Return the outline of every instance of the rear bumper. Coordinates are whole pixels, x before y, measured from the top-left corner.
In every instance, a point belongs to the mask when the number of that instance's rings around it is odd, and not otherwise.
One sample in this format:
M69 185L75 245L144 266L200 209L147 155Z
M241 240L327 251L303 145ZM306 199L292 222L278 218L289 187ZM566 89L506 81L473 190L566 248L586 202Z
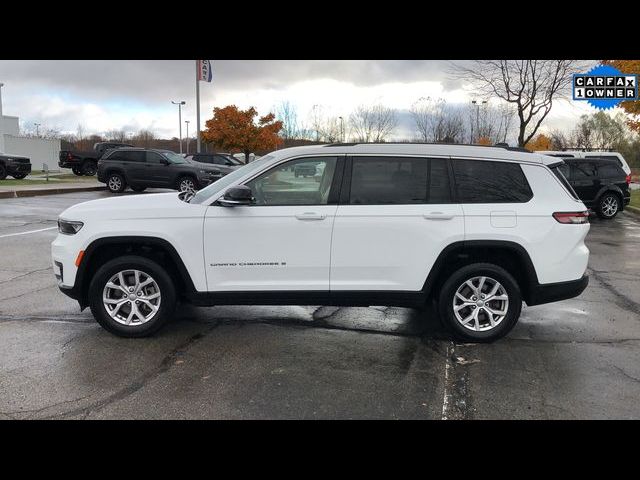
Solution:
M589 281L589 277L585 274L582 278L572 281L544 284L539 284L531 288L529 293L529 297L525 303L530 306L554 302L573 298L578 296L587 288Z

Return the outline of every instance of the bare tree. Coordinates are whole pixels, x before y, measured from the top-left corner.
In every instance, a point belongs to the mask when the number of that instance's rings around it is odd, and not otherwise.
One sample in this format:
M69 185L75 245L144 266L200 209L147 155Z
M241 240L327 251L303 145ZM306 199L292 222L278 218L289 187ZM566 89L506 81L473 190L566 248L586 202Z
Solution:
M377 105L369 107L361 105L350 115L349 120L350 126L356 141L363 142L384 142L389 135L394 131L397 125L397 119L395 110L381 105Z
M455 65L451 74L457 78L469 80L473 85L478 94L485 97L493 96L516 106L519 123L518 132L518 144L521 148L533 137L552 108L554 100L565 95L568 91L573 73L577 72L580 67L579 62L572 60L483 60L474 62L472 66Z
M283 101L276 109L276 118L283 122L283 126L279 133L280 136L285 140L295 139L300 137L300 129L301 131L296 108L288 101Z
M123 129L113 129L105 132L105 138L111 141L123 143L127 141L128 137L127 131Z
M553 129L549 134L551 141L551 146L552 150L561 150L565 149L570 148L572 142L570 138L563 132L557 129Z
M131 139L131 141L134 145L145 148L152 148L153 143L155 139L155 134L149 130L142 129L136 133Z

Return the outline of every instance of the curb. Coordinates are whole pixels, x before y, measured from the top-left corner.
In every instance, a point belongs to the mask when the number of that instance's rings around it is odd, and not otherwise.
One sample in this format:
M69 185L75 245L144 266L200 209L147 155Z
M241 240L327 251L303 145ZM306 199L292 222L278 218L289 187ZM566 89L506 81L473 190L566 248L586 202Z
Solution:
M625 205L624 211L633 216L637 219L640 219L640 208L632 206L627 205L626 207Z
M20 190L6 191L0 191L0 199L7 198L16 198L60 194L80 192L98 191L106 189L104 186L96 186L92 187L66 187L43 189Z

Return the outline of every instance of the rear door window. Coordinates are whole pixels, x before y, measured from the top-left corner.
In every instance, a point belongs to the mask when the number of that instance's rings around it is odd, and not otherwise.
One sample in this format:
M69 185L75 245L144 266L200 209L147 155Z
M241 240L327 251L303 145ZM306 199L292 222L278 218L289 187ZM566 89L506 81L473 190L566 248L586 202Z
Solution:
M452 159L457 198L460 203L526 203L533 197L533 193L519 164L514 162L504 162L481 160L472 160Z
M603 164L598 166L598 175L600 178L607 179L623 178L627 176L626 175L623 170L619 167L615 165L611 164Z

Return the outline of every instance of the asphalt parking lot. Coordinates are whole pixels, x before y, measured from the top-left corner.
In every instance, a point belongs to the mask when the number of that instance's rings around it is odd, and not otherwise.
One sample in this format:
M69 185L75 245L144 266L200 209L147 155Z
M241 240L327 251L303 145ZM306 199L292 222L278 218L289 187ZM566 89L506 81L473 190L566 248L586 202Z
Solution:
M180 306L175 321L153 338L123 340L102 330L87 310L80 312L76 302L59 293L50 264L50 244L56 234L55 218L71 204L110 195L106 192L81 193L0 200L0 419L52 418L245 419L385 418L390 419L640 419L640 254L640 223L627 213L607 222L594 218L587 242L590 249L590 286L578 299L524 309L520 322L506 338L489 345L458 344L442 331L433 312L427 317L409 309L376 307L369 308L230 306L207 308Z

